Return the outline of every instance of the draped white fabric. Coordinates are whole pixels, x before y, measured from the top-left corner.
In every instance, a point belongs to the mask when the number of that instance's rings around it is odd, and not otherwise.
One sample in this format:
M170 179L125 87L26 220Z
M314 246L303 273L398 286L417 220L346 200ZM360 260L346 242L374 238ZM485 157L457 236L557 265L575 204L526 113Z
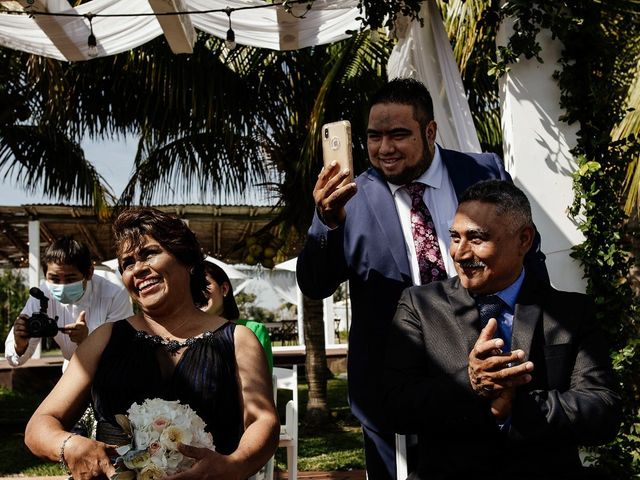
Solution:
M316 0L313 5L313 9L307 12L303 5L295 5L293 9L295 16L285 12L281 7L263 8L236 11L231 14L232 27L238 44L278 50L293 49L334 42L348 37L347 30L359 30L357 0ZM5 14L0 14L0 45L7 47L61 60L74 59L89 59L87 39L90 32L88 19L81 17L37 16L30 18L26 15ZM161 27L155 16L135 17L95 17L92 22L100 56L116 54L139 46L163 34ZM45 0L49 12L87 14L149 14L153 12L147 0L95 0L77 7L61 10L56 7L54 0ZM218 37L225 38L229 27L227 14L221 12L189 15L193 27ZM263 0L183 0L187 11L196 11L264 5ZM46 33L41 24L48 25ZM295 18L304 13L306 18Z
M388 61L387 70L389 78L406 77L416 78L424 83L432 95L434 106L434 115L438 125L438 143L447 148L470 152L480 152L481 149L471 115L460 75L443 23L440 13L434 1L427 1L422 4L421 15L424 19L424 28L416 20L410 24L400 24L397 29L398 41Z

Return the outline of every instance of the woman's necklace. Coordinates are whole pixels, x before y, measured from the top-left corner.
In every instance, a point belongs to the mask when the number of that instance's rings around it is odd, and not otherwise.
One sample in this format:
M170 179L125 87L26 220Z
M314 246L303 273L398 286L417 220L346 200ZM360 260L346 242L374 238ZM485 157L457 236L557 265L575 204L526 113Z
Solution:
M138 331L137 335L158 346L161 346L172 355L175 355L183 348L190 346L197 341L204 336L190 337L182 341L178 341L174 339L164 339L157 335L150 335L142 331Z
M168 336L163 337L156 334L148 334L139 330L138 334L147 339L156 345L161 346L172 355L176 355L181 349L191 345L200 337L189 337L182 341L177 340ZM173 328L173 332L177 332L184 326L188 319L186 317L177 327ZM165 330L169 331L165 326ZM151 326L148 321L147 324ZM152 332L153 329L149 328Z

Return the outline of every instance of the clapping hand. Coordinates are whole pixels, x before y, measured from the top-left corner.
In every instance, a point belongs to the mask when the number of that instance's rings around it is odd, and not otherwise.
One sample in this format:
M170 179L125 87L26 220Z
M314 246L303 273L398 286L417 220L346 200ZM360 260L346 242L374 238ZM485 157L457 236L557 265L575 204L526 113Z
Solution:
M511 352L504 353L500 350L504 346L504 342L501 338L493 339L497 326L497 321L492 317L481 332L469 356L468 373L471 386L475 393L486 398L497 399L505 389L510 389L530 382L532 378L530 373L534 367L531 361L523 362L526 354L521 350L515 350Z

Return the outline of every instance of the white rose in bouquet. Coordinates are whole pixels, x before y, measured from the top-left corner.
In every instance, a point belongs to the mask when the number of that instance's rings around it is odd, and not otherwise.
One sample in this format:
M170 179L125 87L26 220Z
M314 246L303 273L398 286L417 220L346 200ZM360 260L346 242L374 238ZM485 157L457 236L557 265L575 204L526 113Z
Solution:
M179 443L215 450L211 434L205 431L206 423L188 406L176 401L157 399L146 399L140 406L136 402L129 408L127 416L118 416L118 422L132 438L132 444L123 451L118 449L121 455L116 462L116 474L111 480L130 480L132 471L138 480L154 480L183 471L193 466L194 460L181 454L176 448Z

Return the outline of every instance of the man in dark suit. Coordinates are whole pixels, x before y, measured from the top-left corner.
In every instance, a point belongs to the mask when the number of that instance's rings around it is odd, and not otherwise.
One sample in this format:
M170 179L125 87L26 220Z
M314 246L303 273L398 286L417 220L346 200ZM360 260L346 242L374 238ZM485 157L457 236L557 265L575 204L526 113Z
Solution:
M462 195L451 228L450 252L459 277L405 290L390 328L385 358L384 389L385 404L393 427L400 432L419 433L420 464L412 479L484 478L559 479L593 478L581 468L577 446L604 444L616 435L620 420L620 398L616 393L605 342L596 325L593 306L585 295L558 291L533 276L522 263L535 235L529 202L520 190L508 182L492 180L475 184Z
M449 241L448 228L454 214L459 194L477 181L490 178L511 179L496 154L469 154L443 149L435 143L437 127L433 117L433 107L429 92L421 83L411 79L396 79L384 86L372 99L368 125L368 153L372 167L349 183L349 171L341 171L336 163L322 170L314 189L316 212L305 246L298 259L297 274L299 286L305 295L318 299L329 297L342 282L349 280L352 309L352 322L349 335L348 374L350 406L353 412L363 425L367 473L370 480L395 479L395 437L388 425L380 397L381 390L382 354L389 326L402 291L409 286L455 275L454 263L445 254ZM432 265L437 274L425 280L412 235L412 199L408 190L415 181L424 185L422 199L430 212L433 241L428 250L439 250ZM537 247L532 254L532 269L546 273L543 256Z

